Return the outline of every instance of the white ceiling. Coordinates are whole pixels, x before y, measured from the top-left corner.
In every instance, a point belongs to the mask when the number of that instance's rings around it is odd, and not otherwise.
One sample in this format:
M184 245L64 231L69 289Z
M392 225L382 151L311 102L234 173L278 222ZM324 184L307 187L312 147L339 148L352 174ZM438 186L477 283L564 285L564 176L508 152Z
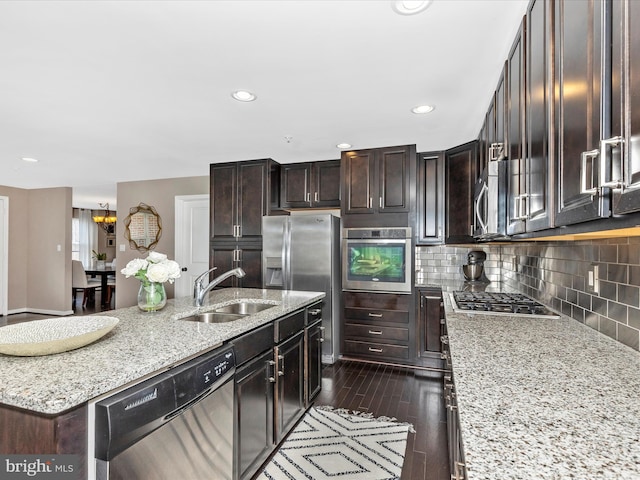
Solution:
M476 138L505 60L529 0L437 0L422 14L404 17L392 11L389 0L357 1L304 0L292 1L0 1L0 184L23 188L73 186L75 207L98 208L100 202L116 203L116 182L207 175L209 163L269 157L284 163L340 158L337 142L350 142L354 149L415 143L419 151L442 150ZM259 98L253 103L241 103L231 99L230 93L238 88L252 90ZM424 116L409 112L414 105L433 104L437 110ZM25 163L20 157L37 157L38 163Z

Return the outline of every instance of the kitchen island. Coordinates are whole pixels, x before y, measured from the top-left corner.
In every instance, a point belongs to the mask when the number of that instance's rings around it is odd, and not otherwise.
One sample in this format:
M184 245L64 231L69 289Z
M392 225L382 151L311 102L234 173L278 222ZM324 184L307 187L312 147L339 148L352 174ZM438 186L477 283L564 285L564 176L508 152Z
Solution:
M27 454L60 453L78 454L81 458L81 470L85 470L87 457L87 402L174 366L221 345L225 342L321 300L325 294L321 292L309 292L229 288L210 292L203 307L195 307L191 298L170 299L162 311L150 313L142 312L137 306L105 312L95 315L112 316L121 320L112 331L94 343L79 349L53 355L33 357L0 356L0 453L22 453ZM273 307L228 323L204 323L179 319L241 301L273 304Z
M464 459L469 480L538 479L640 479L640 355L632 349L570 318L555 319L458 313L454 313L449 296L445 294L444 298L453 376L456 391Z

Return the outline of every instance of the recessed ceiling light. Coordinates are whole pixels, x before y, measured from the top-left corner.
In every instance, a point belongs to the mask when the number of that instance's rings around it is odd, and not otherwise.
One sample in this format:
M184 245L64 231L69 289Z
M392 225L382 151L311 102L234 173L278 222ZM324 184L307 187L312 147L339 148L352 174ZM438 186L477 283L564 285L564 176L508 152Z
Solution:
M431 4L433 0L393 0L391 3L392 9L397 13L403 15L414 15L419 13L427 9Z
M342 149L348 149L352 147L352 145L348 143L340 143L336 145L337 148Z
M21 159L26 162L37 163L38 161L37 159L29 157L22 157Z
M256 95L248 91L242 90L238 90L234 92L233 91L232 96L233 98L239 101L245 102L249 102L253 101L257 98Z
M411 109L412 113L417 114L423 114L432 112L435 108L435 106L429 105L421 105L414 107Z

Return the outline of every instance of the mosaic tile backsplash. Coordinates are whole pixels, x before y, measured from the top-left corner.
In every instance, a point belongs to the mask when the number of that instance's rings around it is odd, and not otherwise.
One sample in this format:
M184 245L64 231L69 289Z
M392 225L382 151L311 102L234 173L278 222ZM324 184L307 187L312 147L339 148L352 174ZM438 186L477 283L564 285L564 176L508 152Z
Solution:
M524 242L490 245L485 244L457 246L442 245L436 246L420 246L416 248L416 283L436 283L462 279L462 265L467 264L467 255L470 250L483 250L487 255L485 270L487 278L492 281L500 282L532 297L560 312L603 333L636 350L640 350L640 236L614 239L567 242Z

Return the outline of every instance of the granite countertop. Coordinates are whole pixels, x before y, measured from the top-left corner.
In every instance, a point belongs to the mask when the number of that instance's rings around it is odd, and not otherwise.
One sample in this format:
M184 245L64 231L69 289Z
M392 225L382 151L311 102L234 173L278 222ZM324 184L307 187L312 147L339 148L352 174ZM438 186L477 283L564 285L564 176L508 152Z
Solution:
M546 319L517 316L474 315L454 313L449 296L445 295L446 318L458 404L462 442L469 480L540 479L640 479L640 353L570 318Z
M104 312L95 315L116 317L120 320L114 329L101 339L83 348L58 354L34 357L16 357L0 355L0 403L44 414L58 414L149 374L166 369L194 355L219 346L224 342L323 298L323 292L310 292L230 288L211 292L204 307L193 307L193 300L189 297L169 300L161 312L143 313L137 306ZM241 300L272 302L274 307L233 322L212 324L177 319L208 310Z

